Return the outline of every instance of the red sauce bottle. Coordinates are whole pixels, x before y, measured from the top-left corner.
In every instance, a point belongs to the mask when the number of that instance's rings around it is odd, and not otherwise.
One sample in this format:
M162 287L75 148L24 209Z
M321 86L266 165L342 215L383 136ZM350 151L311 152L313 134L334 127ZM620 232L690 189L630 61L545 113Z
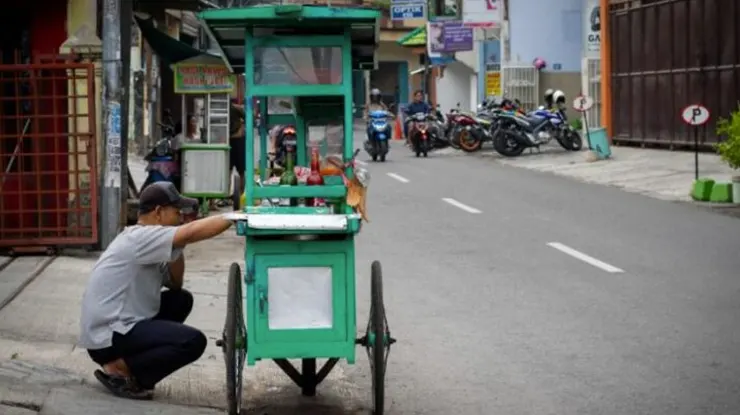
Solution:
M311 186L324 185L324 181L322 176L320 172L320 156L318 148L314 147L311 153L310 169L310 173L306 181L306 186ZM317 199L311 198L306 201L306 206L321 206L321 200Z

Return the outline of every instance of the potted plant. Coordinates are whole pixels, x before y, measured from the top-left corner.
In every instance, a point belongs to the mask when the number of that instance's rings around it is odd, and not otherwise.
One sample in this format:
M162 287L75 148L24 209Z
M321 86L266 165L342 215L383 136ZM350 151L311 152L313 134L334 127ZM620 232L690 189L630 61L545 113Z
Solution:
M738 109L730 114L730 118L719 118L717 125L717 134L726 138L716 145L716 149L722 160L728 164L734 170L740 169L740 103ZM733 203L740 203L740 175L734 175L732 178L732 187Z

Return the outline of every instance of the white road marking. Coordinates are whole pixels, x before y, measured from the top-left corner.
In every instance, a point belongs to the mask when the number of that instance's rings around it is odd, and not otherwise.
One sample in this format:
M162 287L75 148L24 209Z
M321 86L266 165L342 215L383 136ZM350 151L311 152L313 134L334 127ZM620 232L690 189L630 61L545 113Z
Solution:
M443 201L462 210L472 214L478 214L482 213L481 211L477 209L464 204L454 199L450 198L442 198Z
M360 160L355 160L355 163L358 165L362 166L366 166L367 164L367 162Z
M389 172L387 175L388 176L402 183L407 183L410 181L404 177L394 173Z
M609 273L622 273L625 271L621 269L590 256L577 250L558 242L549 242L547 245L568 255L591 265Z

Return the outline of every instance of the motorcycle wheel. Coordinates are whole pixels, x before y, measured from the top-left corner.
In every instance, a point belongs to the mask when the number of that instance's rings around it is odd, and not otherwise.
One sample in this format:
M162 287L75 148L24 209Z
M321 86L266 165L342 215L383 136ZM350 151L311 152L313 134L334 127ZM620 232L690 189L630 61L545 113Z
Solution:
M574 151L579 151L583 148L583 143L582 138L578 132L572 131L569 135L570 146L569 150Z
M481 149L482 145L482 141L476 138L466 129L462 129L461 133L460 131L459 142L460 148L464 151L469 153L471 152L475 152Z
M417 158L420 157L421 153L420 151L417 151L415 154Z
M385 155L388 153L389 149L388 141L379 141L378 146L379 153L380 155L382 160L386 159L385 158Z
M423 157L426 157L424 158L428 157L428 152L424 151L423 153Z
M522 154L525 148L525 147L514 138L510 136L511 132L499 130L493 139L494 149L503 156L508 157L516 157Z
M460 150L460 135L463 128L464 127L456 126L449 132L448 136L448 140L451 147L457 150Z

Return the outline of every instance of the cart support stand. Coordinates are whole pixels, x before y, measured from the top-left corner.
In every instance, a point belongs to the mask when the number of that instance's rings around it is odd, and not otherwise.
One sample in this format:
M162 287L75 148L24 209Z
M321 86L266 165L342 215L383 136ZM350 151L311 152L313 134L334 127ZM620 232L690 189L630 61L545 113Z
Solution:
M286 359L274 359L274 361L293 382L302 389L303 396L315 396L316 392L316 388L328 375L338 362L339 358L329 358L317 373L316 368L316 358L309 358L307 359L302 359L302 371L300 372Z

